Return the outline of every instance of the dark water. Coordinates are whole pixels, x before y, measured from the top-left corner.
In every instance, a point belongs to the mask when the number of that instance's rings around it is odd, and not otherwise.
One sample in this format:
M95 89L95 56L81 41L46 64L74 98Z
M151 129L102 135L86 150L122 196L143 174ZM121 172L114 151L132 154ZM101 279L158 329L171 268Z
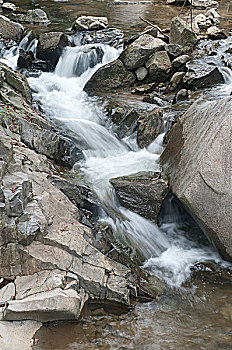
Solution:
M232 277L229 272L222 272L217 274L207 274L199 273L189 283L184 290L168 290L159 300L144 304L137 304L134 310L124 315L119 316L111 315L105 315L100 309L94 315L87 313L81 321L75 324L64 324L45 326L40 329L35 336L39 341L33 349L42 350L69 350L76 349L80 350L111 349L165 350L172 349L176 350L195 349L209 350L220 349L232 349ZM111 26L121 29L127 34L132 34L146 26L139 19L139 15L163 28L169 27L172 16L178 15L182 10L182 14L188 14L188 10L164 5L166 1L153 1L153 5L115 5L110 1L73 1L14 0L17 5L26 8L40 7L46 11L52 23L48 28L38 27L37 30L68 30L76 17L82 15L107 16ZM232 25L232 1L222 0L220 10L222 17L222 26L231 29Z
M170 26L170 22L171 18L181 13L181 15L187 15L190 9L171 6L166 6L166 0L154 0L152 4L138 4L116 5L113 1L105 0L69 0L65 1L61 0L14 0L13 2L20 7L27 9L36 8L42 8L47 12L48 16L52 23L48 28L40 27L36 29L40 31L49 30L66 30L70 28L75 18L82 15L105 16L108 18L110 26L121 29L127 34L133 34L146 26L146 24L139 19L140 16L158 25L163 29ZM221 0L220 13L222 17L222 27L231 28L232 20L232 2L227 0ZM195 10L194 13L201 13L202 11Z

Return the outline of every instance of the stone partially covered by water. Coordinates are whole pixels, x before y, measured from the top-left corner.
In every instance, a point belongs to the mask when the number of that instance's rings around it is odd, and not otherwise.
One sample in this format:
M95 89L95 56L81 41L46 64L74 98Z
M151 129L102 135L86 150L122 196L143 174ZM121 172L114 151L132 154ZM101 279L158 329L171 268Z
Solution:
M167 181L161 178L160 173L147 173L145 172L123 177L116 178L110 180L116 191L120 204L144 217L152 222L156 222L159 214L161 205L163 200L167 194L168 190Z

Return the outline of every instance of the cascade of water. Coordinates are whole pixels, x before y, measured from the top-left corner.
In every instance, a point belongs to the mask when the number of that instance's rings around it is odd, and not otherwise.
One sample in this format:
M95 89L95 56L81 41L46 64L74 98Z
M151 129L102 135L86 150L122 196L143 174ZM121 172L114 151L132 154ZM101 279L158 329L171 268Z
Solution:
M21 41L18 46L16 45L7 50L4 50L3 54L3 58L0 59L0 62L4 63L11 67L12 69L16 69L17 67L17 63L19 55L19 50L21 49L25 51L32 51L34 55L34 57L36 57L36 53L38 41L35 37L30 43L29 38L31 34L31 31L26 34L26 35Z
M114 191L109 182L111 178L128 175L142 171L157 171L159 166L157 161L162 150L163 135L159 136L147 149L139 149L134 140L120 140L115 136L110 127L106 128L106 117L94 98L90 98L83 90L86 83L99 67L117 58L121 51L106 45L96 44L98 45L86 45L75 47L68 47L64 50L54 73L42 73L38 78L29 78L29 83L35 92L34 99L39 101L47 115L62 122L82 140L86 146L84 151L85 159L80 164L86 178L98 196L103 208L100 219L110 225L118 239L125 244L134 246L143 256L146 260L144 266L150 269L157 275L166 280L170 285L179 286L189 277L191 266L197 262L209 260L220 261L220 257L212 247L199 244L184 236L175 223L163 224L160 229L154 224L118 204Z

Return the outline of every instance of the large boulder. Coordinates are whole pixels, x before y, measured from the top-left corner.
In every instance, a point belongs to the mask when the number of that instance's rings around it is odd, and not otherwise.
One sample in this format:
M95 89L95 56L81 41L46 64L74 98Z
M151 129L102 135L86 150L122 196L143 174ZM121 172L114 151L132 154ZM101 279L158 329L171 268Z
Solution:
M160 177L160 173L145 172L112 179L110 181L113 186L114 187L120 203L123 206L133 211L147 219L151 221L156 222L157 218L159 214L162 202L168 192L168 187L167 182Z
M22 39L24 31L24 27L20 24L10 21L7 17L0 15L0 30L1 36L5 39L11 39L17 42L18 42Z
M96 72L94 74L87 83L83 89L90 94L93 94L97 92L102 92L107 93L111 90L121 89L126 88L133 84L136 79L135 75L127 70L120 59L118 59L102 67Z
M126 68L130 70L143 66L151 54L164 49L165 44L162 40L158 38L154 38L154 37L148 34L143 34L131 44L130 44L125 51L121 54L120 58L123 62Z
M172 65L169 57L166 51L159 51L150 57L146 64L146 67L153 82L164 82L168 80L168 79L171 75L172 69Z
M68 44L68 37L64 34L61 32L49 32L47 33L41 33L39 36L38 44L37 49L37 58L45 61L49 61L54 69L61 55L63 50Z
M188 69L187 73L183 79L183 83L188 87L193 88L206 88L212 86L216 84L220 84L224 83L224 78L218 67L204 63L203 63L190 62L186 65Z
M86 16L82 16L80 17L79 17L74 21L72 29L77 31L78 30L82 31L85 30L96 30L105 29L108 25L108 21L106 17L100 17Z
M205 232L215 243L223 257L232 260L232 233L231 218L232 206L231 177L232 170L231 161L231 156L232 142L231 135L232 113L232 99L230 97L219 100L208 102L196 101L182 117L180 121L175 125L171 131L169 142L161 157L161 164L169 180L169 185L171 190L189 210Z
M177 44L183 46L190 47L194 47L197 43L199 39L198 38L197 34L191 29L189 24L186 24L186 22L178 17L175 17L172 21L171 25L170 38L170 43L173 44Z

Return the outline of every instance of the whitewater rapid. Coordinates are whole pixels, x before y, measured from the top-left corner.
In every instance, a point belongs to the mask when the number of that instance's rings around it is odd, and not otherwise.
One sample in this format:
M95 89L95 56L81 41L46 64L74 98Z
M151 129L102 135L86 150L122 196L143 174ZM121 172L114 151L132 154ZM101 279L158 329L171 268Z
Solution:
M85 159L78 164L84 174L86 180L97 195L102 205L102 210L99 214L99 220L110 225L117 239L125 245L133 246L145 258L144 267L147 268L170 285L179 288L185 280L189 278L192 266L197 263L211 260L217 263L223 263L216 250L211 245L203 246L184 236L184 232L178 231L178 223L163 224L160 228L137 214L119 205L116 199L115 192L109 181L112 178L128 175L143 171L159 171L159 157L163 150L163 134L159 135L157 139L146 149L139 149L134 136L119 140L112 130L111 125L106 116L103 108L95 98L90 98L83 90L86 83L94 73L98 69L103 65L117 58L122 51L106 45L97 44L98 49L92 50L90 45L85 45L74 47L66 47L53 73L43 73L38 77L32 77L28 79L31 87L34 92L33 96L34 100L38 101L47 117L57 120L78 136L86 146L83 151ZM5 57L5 61L10 60L15 64L15 55L11 52L9 57ZM99 52L102 57L98 58Z

